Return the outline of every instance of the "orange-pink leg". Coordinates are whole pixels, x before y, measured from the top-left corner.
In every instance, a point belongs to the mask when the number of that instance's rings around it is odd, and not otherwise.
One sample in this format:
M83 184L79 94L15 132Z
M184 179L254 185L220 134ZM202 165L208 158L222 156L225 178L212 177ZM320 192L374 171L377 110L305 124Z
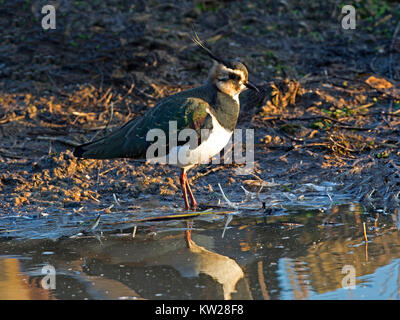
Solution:
M189 210L189 202L187 196L187 179L185 171L183 169L181 170L180 179L181 189L183 196L185 204L185 209L188 210Z
M187 175L184 169L181 169L180 177L180 181L181 187L182 192L185 203L185 209L188 210L189 210L190 206L189 208L188 193L191 203L192 209L195 210L196 210L197 204L189 184L187 177Z
M181 169L180 178L180 180L181 188L185 204L185 210L189 210L190 206L189 208L188 193L191 203L193 211L194 210L196 210L197 204L189 184L187 177L187 175L184 169ZM187 229L185 232L185 239L188 246L190 246L191 238L191 233L192 223L188 221L187 222Z
M186 176L186 182L187 190L189 194L190 200L192 205L192 209L195 211L196 211L197 205L197 203L191 190L189 182Z

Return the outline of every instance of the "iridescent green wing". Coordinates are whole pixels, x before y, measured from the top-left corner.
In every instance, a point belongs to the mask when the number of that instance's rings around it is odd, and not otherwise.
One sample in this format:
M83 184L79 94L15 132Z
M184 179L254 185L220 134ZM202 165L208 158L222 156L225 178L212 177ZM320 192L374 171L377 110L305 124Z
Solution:
M212 121L211 117L207 111L210 105L202 99L190 97L190 98L173 96L162 101L157 105L127 131L124 137L125 141L123 149L123 153L135 158L140 157L144 157L149 146L158 140L153 137L162 131L165 135L165 148L167 152L170 146L186 144L189 140L189 136L195 135L197 140L193 146L193 138L191 141L191 149L200 144L200 141L205 139L212 128ZM146 138L150 138L149 130L159 129L153 132L152 141L147 141ZM179 141L179 137L184 138L186 135L187 139L183 141ZM187 131L181 132L186 129L192 129Z

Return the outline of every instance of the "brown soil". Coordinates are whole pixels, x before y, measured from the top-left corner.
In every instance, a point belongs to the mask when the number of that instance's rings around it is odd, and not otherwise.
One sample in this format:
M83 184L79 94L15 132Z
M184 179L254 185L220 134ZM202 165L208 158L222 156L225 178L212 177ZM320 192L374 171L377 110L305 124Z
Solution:
M300 5L295 1L168 1L60 1L57 10L57 29L45 31L41 28L41 1L2 0L0 11L0 213L28 213L76 211L108 213L129 208L171 206L182 207L176 168L165 166L150 166L143 162L131 160L78 160L70 153L74 145L100 137L134 117L139 117L156 103L158 99L199 84L206 78L211 62L190 40L192 25L214 51L229 58L240 57L248 66L251 80L264 89L257 97L248 91L241 96L242 108L238 128L255 128L255 172L246 176L234 175L237 165L217 166L199 166L190 172L194 185L193 189L200 203L217 202L216 186L219 181L226 192L239 199L243 196L241 185L257 191L262 180L295 185L328 181L342 183L341 191L351 194L354 200L378 208L392 209L398 206L400 154L399 128L400 120L400 53L399 8L395 1L359 1L357 9L357 29L344 31L341 27L341 13L336 1L312 2Z

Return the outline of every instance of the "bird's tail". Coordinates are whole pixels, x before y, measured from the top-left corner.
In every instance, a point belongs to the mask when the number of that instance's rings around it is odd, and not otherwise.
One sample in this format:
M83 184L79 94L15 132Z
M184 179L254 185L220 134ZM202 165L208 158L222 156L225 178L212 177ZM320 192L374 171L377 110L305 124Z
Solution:
M109 139L112 137L106 137L96 141L87 143L76 147L73 153L75 157L81 158L92 159L103 159L116 158L121 157L117 154L121 152L117 150L119 146L120 148L118 141L112 141L115 139Z
M102 138L92 142L86 143L76 147L73 153L75 157L81 158L92 159L105 159L118 158L129 157L129 151L126 146L127 138L124 136L129 129L130 122L124 125L124 126L108 135Z

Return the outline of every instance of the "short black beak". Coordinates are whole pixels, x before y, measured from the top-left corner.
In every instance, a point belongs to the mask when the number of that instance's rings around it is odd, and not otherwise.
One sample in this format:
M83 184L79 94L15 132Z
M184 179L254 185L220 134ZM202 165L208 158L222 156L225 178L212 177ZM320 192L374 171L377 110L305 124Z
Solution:
M245 82L245 86L250 89L255 90L257 92L261 91L255 86L255 85L248 81L246 84Z

